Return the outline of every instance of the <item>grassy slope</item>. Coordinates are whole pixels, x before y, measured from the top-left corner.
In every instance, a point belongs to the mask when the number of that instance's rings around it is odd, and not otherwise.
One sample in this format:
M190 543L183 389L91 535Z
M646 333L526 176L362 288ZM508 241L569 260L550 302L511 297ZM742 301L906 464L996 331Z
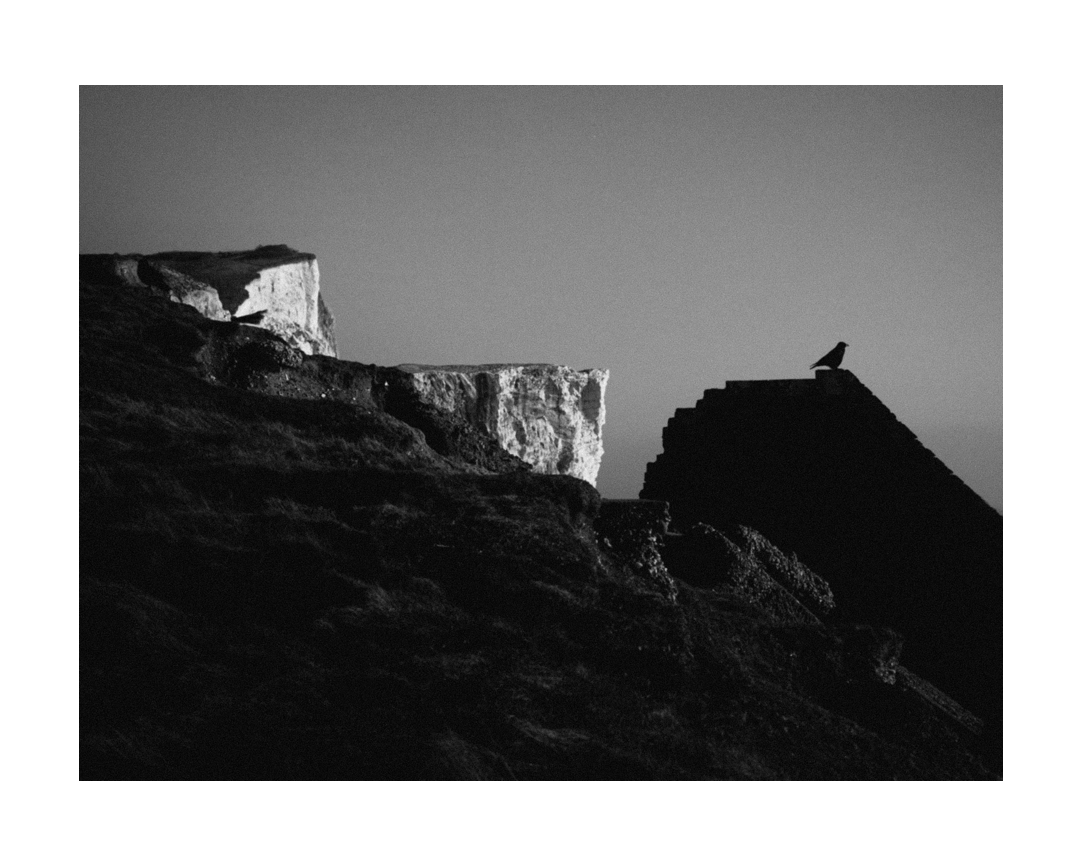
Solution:
M373 368L308 357L299 369L245 380L246 390L206 379L215 338L237 332L142 291L81 286L81 774L83 778L721 778L988 777L951 726L886 685L844 672L838 634L824 627L776 623L737 595L680 585L675 604L601 550L591 526L600 504L594 489L579 481L509 470L496 474L429 447L422 433L386 412L366 385Z

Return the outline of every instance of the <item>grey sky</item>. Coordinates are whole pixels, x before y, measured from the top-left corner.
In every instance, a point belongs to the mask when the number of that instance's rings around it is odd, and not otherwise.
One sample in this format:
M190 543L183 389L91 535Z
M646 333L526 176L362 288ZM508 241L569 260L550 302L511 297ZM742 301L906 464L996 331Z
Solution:
M601 493L615 498L636 496L668 416L729 379L809 376L808 365L841 340L850 343L844 363L946 462L995 507L1002 507L1002 88L141 88L83 87L81 91L80 247L84 253L241 248L283 242L318 256L342 358L375 364L546 362L611 369Z

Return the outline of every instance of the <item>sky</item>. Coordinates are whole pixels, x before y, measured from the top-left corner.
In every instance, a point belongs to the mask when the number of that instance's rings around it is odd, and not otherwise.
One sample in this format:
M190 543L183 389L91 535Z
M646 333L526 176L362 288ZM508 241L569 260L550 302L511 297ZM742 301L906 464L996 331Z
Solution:
M849 343L844 363L937 455L995 508L1002 510L1002 91L1001 87L91 87L80 87L80 251L133 253L183 249L221 251L283 242L317 257L342 359L375 364L547 363L611 370L599 491L607 497L636 497L670 415L728 380L810 377L809 365L841 340Z

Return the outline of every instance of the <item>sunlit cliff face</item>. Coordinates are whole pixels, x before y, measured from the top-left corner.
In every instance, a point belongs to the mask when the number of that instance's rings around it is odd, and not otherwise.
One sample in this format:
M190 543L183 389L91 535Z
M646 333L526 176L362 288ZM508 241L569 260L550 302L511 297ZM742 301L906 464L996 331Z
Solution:
M454 413L462 413L494 435L504 450L528 463L539 473L564 474L577 477L595 485L603 454L602 431L605 420L604 396L609 374L607 370L574 370L567 367L542 364L516 365L493 365L477 367L400 367L411 374L414 388L422 400Z

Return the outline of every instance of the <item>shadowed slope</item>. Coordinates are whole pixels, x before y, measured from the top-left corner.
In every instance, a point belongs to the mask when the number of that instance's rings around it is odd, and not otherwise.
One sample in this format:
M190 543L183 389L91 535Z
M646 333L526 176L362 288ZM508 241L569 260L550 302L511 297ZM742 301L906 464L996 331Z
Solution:
M969 749L969 734L926 701L877 677L862 659L883 645L815 622L781 622L725 584L701 590L667 576L648 530L613 544L595 529L602 502L590 485L572 478L532 474L439 412L394 402L393 370L298 355L256 329L211 321L144 291L83 283L80 294L80 685L82 778L365 778L404 779L993 777Z
M735 524L751 525L781 547L793 551L832 586L841 619L895 627L905 636L905 661L1000 731L1002 708L1002 517L947 468L849 370L819 371L815 379L728 382L725 389L708 390L694 409L679 409L664 431L664 452L648 466L642 497L670 501L676 522L685 526L700 521L720 528Z

